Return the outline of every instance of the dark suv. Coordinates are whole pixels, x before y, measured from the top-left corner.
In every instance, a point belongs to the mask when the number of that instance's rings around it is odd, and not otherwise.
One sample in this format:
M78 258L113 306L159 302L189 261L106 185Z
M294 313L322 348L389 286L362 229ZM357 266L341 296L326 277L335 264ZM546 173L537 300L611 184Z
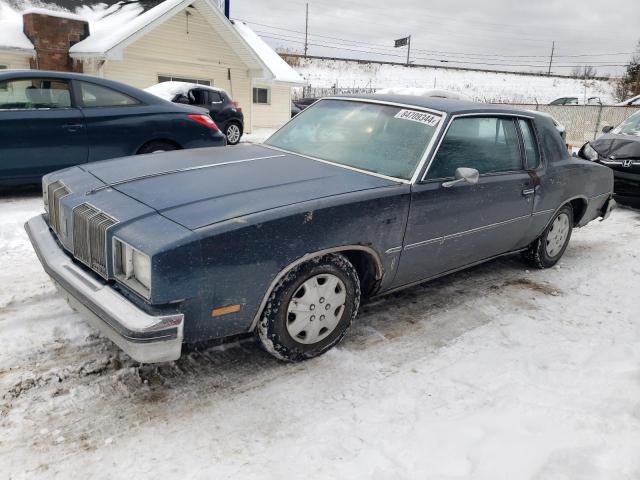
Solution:
M205 85L183 82L169 81L156 84L146 89L146 91L173 102L191 105L206 109L225 136L229 145L234 145L239 142L244 130L244 120L242 110L238 103L232 100L225 90Z

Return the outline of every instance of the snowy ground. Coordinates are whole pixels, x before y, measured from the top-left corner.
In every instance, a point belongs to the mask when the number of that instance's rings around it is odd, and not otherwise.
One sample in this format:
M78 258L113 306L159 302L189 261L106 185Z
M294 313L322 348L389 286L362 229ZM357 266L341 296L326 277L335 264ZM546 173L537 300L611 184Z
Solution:
M332 87L353 88L365 88L416 87L449 90L462 93L478 101L516 103L539 103L544 104L560 97L569 96L585 96L585 86L583 81L575 79L503 73L491 73L466 70L456 70L354 62L299 58L294 68L308 83L311 87L328 88ZM612 83L601 81L587 81L587 97L598 96L606 104L614 103Z
M575 231L570 247L558 268L528 272L517 258L504 259L366 304L344 343L321 358L295 365L279 363L250 341L191 353L173 364L140 367L95 333L59 297L37 261L21 224L42 210L38 192L3 195L0 200L0 468L2 478L116 479L123 478L253 479L257 478L398 479L640 479L640 330L638 284L640 277L640 211L618 209L608 221Z

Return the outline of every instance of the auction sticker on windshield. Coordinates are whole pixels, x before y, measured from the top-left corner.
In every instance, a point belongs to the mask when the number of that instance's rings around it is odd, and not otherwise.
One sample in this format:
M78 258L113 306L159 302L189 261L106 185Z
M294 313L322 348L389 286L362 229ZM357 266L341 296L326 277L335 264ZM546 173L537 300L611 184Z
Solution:
M440 120L439 116L423 112L415 111L414 110L402 109L395 116L395 118L403 119L412 121L422 123L429 126L434 127L438 124Z

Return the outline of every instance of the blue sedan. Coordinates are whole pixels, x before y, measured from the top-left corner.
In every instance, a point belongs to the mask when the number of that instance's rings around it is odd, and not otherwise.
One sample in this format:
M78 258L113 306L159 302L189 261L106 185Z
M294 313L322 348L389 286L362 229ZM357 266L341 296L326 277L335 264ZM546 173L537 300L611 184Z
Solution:
M180 149L226 145L225 138L208 114L200 108L170 103L141 90L116 82L81 74L30 70L0 72L0 185L13 185L39 182L44 174L67 167L110 158Z
M155 362L179 359L184 344L254 333L269 352L279 359L297 361L318 356L342 340L362 301L457 271L503 255L520 253L533 268L550 268L558 262L568 246L573 228L608 216L612 209L613 171L596 163L570 157L551 119L537 113L446 99L376 95L319 99L260 145L166 153L143 157L130 169L128 157L49 174L42 180L46 214L29 220L26 228L40 260L69 302L100 330L139 362Z

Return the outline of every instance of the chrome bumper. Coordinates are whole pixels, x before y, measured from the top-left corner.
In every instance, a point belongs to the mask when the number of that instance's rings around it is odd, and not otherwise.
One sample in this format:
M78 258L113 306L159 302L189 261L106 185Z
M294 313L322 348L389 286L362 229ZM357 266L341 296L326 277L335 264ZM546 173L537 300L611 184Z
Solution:
M144 312L108 285L95 279L91 275L75 264L71 258L66 255L55 239L43 217L39 216L31 218L24 226L38 257L46 272L51 276L59 290L65 297L71 306L85 316L88 322L110 339L135 360L144 363L152 363L176 360L180 357L183 340L184 315L178 314L163 316L153 316Z

